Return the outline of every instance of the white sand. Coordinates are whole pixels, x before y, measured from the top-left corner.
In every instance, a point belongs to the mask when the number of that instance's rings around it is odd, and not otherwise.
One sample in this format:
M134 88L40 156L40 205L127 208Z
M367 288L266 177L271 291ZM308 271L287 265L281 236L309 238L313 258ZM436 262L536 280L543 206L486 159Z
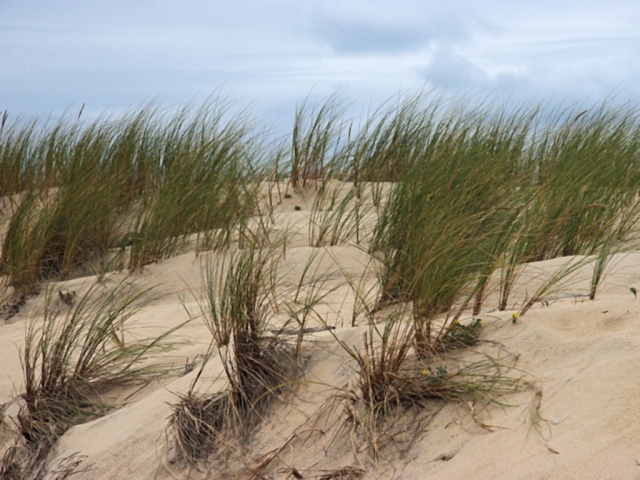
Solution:
M628 288L640 286L640 253L617 257L595 302L582 296L589 288L590 267L584 267L562 292L555 292L547 306L538 303L514 325L509 312L495 312L496 296L489 296L483 315L482 339L501 344L485 343L480 349L507 361L509 353L520 356L511 374L529 381L528 389L502 398L505 406L430 401L421 417L422 429L412 445L400 434L394 445L383 448L377 467L370 462L348 425L341 430L344 404L326 402L340 390L354 389L356 374L353 362L327 331L307 336L305 354L309 356L304 379L284 403L277 403L245 451L244 466L264 460L267 453L279 449L279 456L264 472L264 478L292 478L292 467L305 478L315 478L341 467L361 468L367 472L360 478L437 479L640 479L640 305ZM178 394L186 392L197 371L181 376L176 373L144 387L113 392L113 398L128 404L105 417L68 430L50 456L50 469L74 453L88 470L77 476L84 479L216 478L214 468L198 471L167 462L166 424ZM351 327L354 297L344 278L375 290L375 279L369 257L361 247L343 245L315 250L308 245L308 221L312 192L286 200L275 211L276 228L297 228L281 267L282 300L298 285L306 260L320 252L305 281L310 285L320 277L328 294L317 310L326 322L337 327L336 334L349 345L361 345L366 326ZM140 284L159 284L164 297L149 304L135 317L135 326L153 334L174 326L200 312L191 294L201 287L200 259L189 253L150 266L134 280ZM22 379L19 351L23 344L26 321L36 315L42 299L34 298L8 324L0 324L0 404L12 401L21 390ZM179 366L206 351L211 334L197 318L177 334L184 342L165 357ZM535 287L537 274L551 271L565 260L558 259L528 267L516 288L512 301L519 304ZM225 387L222 364L217 357L208 363L198 388L214 392ZM78 279L60 284L60 289L81 289L90 279ZM11 431L0 429L0 446L8 446ZM125 277L124 273L112 277L114 281ZM295 212L294 205L305 207Z

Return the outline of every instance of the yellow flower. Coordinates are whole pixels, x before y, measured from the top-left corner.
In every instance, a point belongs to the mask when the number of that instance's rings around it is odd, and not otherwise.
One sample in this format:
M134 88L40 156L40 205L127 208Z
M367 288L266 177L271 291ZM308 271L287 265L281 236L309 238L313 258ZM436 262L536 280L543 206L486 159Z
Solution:
M512 323L516 323L519 317L519 314L516 312L512 312L512 317L511 315L512 321Z
M429 371L426 369L425 368L422 372L422 375L425 376L429 376Z

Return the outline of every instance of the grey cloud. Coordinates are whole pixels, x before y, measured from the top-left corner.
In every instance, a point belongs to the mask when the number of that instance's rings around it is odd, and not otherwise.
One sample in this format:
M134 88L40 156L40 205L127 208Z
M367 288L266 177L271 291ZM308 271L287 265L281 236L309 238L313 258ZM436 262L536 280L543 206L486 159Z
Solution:
M447 94L454 95L463 95L469 101L482 103L488 99L518 104L525 103L536 103L542 99L535 98L535 90L529 78L525 75L510 73L502 73L492 76L483 69L461 55L452 52L447 49L437 50L428 66L420 71L421 75L425 78L429 85Z
M617 35L606 32L594 32L592 37L562 32L539 38L528 38L524 41L495 43L495 39L453 49L446 45L437 45L433 48L427 65L417 71L431 86L456 93L496 95L514 102L568 104L579 102L596 102L613 95L620 103L640 96L640 85L633 81L640 72L640 48L637 35L622 32Z
M464 14L441 3L428 1L421 3L406 1L398 1L393 4L393 8L379 2L357 2L353 4L338 3L328 8L318 10L314 15L311 26L311 32L319 41L329 46L338 53L351 54L365 54L410 52L437 42L454 43L464 42L470 39L478 25Z
M319 38L326 42L339 52L351 54L376 52L389 53L412 50L429 42L429 36L417 29L408 29L401 26L367 24L356 21L351 22L336 19L334 20L327 20L317 23L315 30Z
M460 55L453 53L448 49L437 49L432 59L427 67L422 72L425 77L433 86L447 89L476 89L486 87L490 81L488 74L483 70Z

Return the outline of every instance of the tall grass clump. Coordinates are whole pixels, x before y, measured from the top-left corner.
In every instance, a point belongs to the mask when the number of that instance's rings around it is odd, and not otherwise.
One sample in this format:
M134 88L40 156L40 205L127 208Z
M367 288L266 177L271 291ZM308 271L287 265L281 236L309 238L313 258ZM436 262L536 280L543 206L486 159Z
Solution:
M614 108L605 104L579 113L572 111L553 116L533 135L526 153L526 163L531 172L533 181L526 187L530 192L530 201L527 208L518 219L518 232L512 245L509 259L502 273L500 308L506 310L508 296L522 264L564 256L586 255L595 257L582 260L583 264L593 260L594 270L589 295L593 299L611 254L633 246L632 240L637 230L638 206L637 186L640 180L638 166L640 159L637 113L626 107ZM551 283L557 283L575 270L575 264L552 276Z
M187 393L181 397L170 420L174 448L178 458L193 464L217 447L228 447L246 441L275 395L279 394L298 375L298 363L295 349L283 340L278 333L273 334L267 329L272 309L275 304L274 291L277 279L277 266L282 253L282 244L271 244L267 238L253 240L247 247L232 254L227 263L219 263L216 275L211 275L216 267L209 266L205 284L209 292L206 299L208 325L212 331L214 340L205 361ZM211 395L198 393L196 386L215 345L229 345L219 349L228 382L228 389Z
M33 147L34 139L37 135L37 122L33 122L27 125L22 124L18 121L11 123L7 122L8 115L5 111L2 120L2 128L0 128L0 197L10 196L30 188L36 175L36 167L33 163Z
M121 283L105 295L96 283L70 308L60 305L52 287L47 288L42 319L33 319L27 327L25 345L21 353L24 377L23 410L18 414L19 430L23 439L8 451L3 462L3 468L22 472L24 478L41 467L50 449L61 435L72 426L103 415L111 407L100 398L109 387L134 384L166 370L166 367L152 366L149 362L151 355L170 346L166 338L175 328L157 337L151 338L135 339L128 335L128 325L133 316L148 302L150 289L139 290L126 283ZM22 458L26 464L16 464Z
M381 291L378 310L392 303L412 302L417 351L424 355L437 348L455 325L462 311L483 288L509 243L511 228L525 202L520 196L521 188L528 180L520 165L521 151L527 139L530 117L480 109L470 111L459 108L446 113L433 108L425 111L424 129L416 131L412 143L421 147L415 149L409 165L394 188L379 221L371 251L382 260ZM456 304L458 309L435 331L432 327L435 317L451 312Z
M0 267L3 273L9 275L12 285L18 290L33 293L39 281L55 277L66 278L93 258L100 257L114 242L118 233L117 220L119 189L120 183L117 178L103 174L109 146L113 141L113 132L110 127L97 122L84 129L57 127L38 144L33 146L42 153L41 161L47 169L55 170L55 174L47 173L40 183L21 193L20 202L11 219L4 239Z
M349 160L351 168L351 178L359 193L363 182L397 182L411 166L412 159L424 148L426 138L444 105L444 100L434 98L430 103L428 96L420 94L406 99L395 105L383 105L368 118L353 136L353 140L348 143L345 154ZM379 205L381 198L374 197L374 204Z
M353 122L340 124L336 115L327 120L329 108L334 106L331 100L321 108L313 123L313 127L304 138L307 144L321 131L324 142L318 151L334 153L324 162L322 181L311 211L309 222L310 246L336 245L342 241L355 238L355 243L360 244L371 237L371 232L365 225L368 215L381 210L386 190L384 183L397 181L410 167L412 159L423 146L423 135L429 128L437 107L432 107L431 112L421 111L423 97L419 96L386 110L382 108L376 112L354 131ZM353 182L351 188L339 180Z
M198 233L197 248L206 250L229 243L233 229L255 211L258 185L261 179L255 160L258 156L257 139L250 136L251 130L248 122L242 114L224 123L226 111L224 105L208 105L192 114L188 108L180 112L157 134L163 139L159 154L161 161L157 174L157 184L151 192L143 197L143 205L128 239L131 249L129 268L136 271L146 264L174 254L179 251L190 234Z
M112 122L114 130L114 138L110 145L104 168L104 175L117 178L120 182L119 190L120 194L118 206L122 212L130 213L131 206L142 199L157 188L162 164L162 147L166 139L163 134L163 129L166 122L170 121L170 114L165 112L153 103L149 103L138 110L125 115L121 118Z
M90 260L102 258L109 249L118 248L129 253L128 266L132 271L140 270L144 265L178 253L192 234L197 234L197 249L209 249L229 243L233 229L255 211L256 193L261 177L258 161L261 157L258 136L254 134L244 114L231 116L223 102L210 102L195 110L187 106L173 115L162 112L151 103L136 113L116 120L98 119L91 123L65 118L52 125L35 123L24 125L17 124L0 134L0 149L3 153L0 175L7 177L4 193L17 195L16 204L3 241L0 271L8 275L13 286L22 291L35 292L39 281L55 278L70 278Z
M638 139L636 115L623 110L613 110L605 105L592 113L587 112L566 121L549 132L545 132L543 138L538 140L535 163L538 167L536 187L542 190L537 203L537 231L535 237L540 243L532 253L531 260L539 260L561 256L593 253L618 220L619 212L629 206L635 199L638 179L637 165L638 159Z
M309 220L309 236L310 246L333 246L348 239L354 239L357 245L370 240L371 232L366 225L367 217L381 210L386 190L384 183L397 181L403 172L410 168L411 160L424 145L422 135L429 127L429 122L434 119L420 108L423 97L419 96L386 110L382 107L354 131L353 122L340 124L335 116L331 122L323 118L332 103L328 102L320 110L313 123L314 127L305 139L308 144L317 130L323 131L325 143L331 144L333 155L325 163L332 168L323 168L324 175L312 208ZM339 180L352 181L351 188ZM325 129L320 129L323 119L326 123ZM329 150L323 145L322 152ZM335 125L334 131L329 130ZM340 132L346 129L346 134Z

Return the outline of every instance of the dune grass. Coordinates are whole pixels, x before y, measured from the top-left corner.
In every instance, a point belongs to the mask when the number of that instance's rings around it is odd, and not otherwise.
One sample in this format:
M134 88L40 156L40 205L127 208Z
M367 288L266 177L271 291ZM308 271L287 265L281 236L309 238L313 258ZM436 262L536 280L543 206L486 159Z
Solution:
M337 96L332 96L322 103L314 104L308 99L296 110L293 126L291 139L290 184L294 190L307 187L311 181L325 180L335 175L339 170L344 158L342 154L343 145L341 136L345 125L341 117L344 111Z
M164 114L152 105L145 107L137 114L113 121L99 119L88 125L64 118L50 128L33 124L14 126L0 135L0 149L5 152L0 165L0 175L7 178L3 191L8 195L19 194L20 198L2 243L0 272L9 276L11 284L18 290L35 293L39 282L52 278L67 279L77 274L76 270L92 259L102 257L111 248L128 249L128 268L137 272L147 264L180 252L190 234L198 234L198 249L211 249L228 243L234 226L255 212L256 189L261 177L255 161L259 155L249 122L244 114L229 118L226 105L219 101L206 104L196 110L187 106L172 116Z
M134 271L142 268L145 264L165 258L179 252L189 234L198 233L197 249L207 250L228 244L233 227L254 212L259 178L253 163L256 156L248 120L241 115L223 124L223 117L226 112L224 106L216 105L198 110L194 114L188 109L181 111L157 135L163 142L160 153L162 161L157 173L157 184L149 194L143 197L143 205L128 238L131 248L129 268Z
M384 324L369 323L368 330L364 333L362 348L347 344L336 335L335 339L356 363L358 375L354 387L347 392L345 406L345 422L350 425L359 440L364 442L373 459L377 461L385 448L394 442L394 437L400 430L393 426L398 417L410 411L424 410L434 406L433 402L439 400L464 402L470 405L476 401L482 404L501 403L503 397L524 388L520 372L513 373L517 357L503 358L495 352L477 355L472 359L466 359L468 352L452 356L453 349L476 345L480 340L482 322L478 319L466 325L456 321L455 326L442 341L447 350L425 356L416 354L414 323L408 320L412 313L402 308L387 314ZM403 426L411 436L417 434L416 426ZM475 421L481 426L486 427L474 417Z
M32 146L41 174L30 188L19 193L21 197L15 213L11 218L2 246L0 270L9 276L11 283L18 291L32 293L36 292L38 282L50 278L67 278L94 257L100 257L115 239L117 232L118 182L102 173L105 153L113 140L111 129L96 123L83 130L61 123Z
M177 459L193 465L217 448L233 448L235 441L246 442L275 396L282 392L299 374L299 356L294 346L284 341L278 331L271 333L267 327L276 301L274 294L278 278L278 264L283 253L282 243L270 240L268 236L258 236L247 243L243 249L232 253L228 261L215 264L207 263L204 275L205 301L201 305L205 322L212 332L212 343L204 362L186 394L180 396L180 402L174 406L169 425L171 444ZM197 393L199 379L214 350L218 349L228 383L226 390L210 394Z
M368 138L360 138L354 176L395 182L378 222L370 251L383 265L380 280L382 290L376 311L394 303L412 302L414 313L416 348L425 354L433 351L450 332L463 310L471 307L475 315L481 311L488 282L496 270L500 270L500 309L506 309L510 290L523 263L565 256L594 255L595 266L590 296L594 297L608 258L621 249L630 247L638 226L638 165L637 115L629 108L614 109L605 104L581 115L565 112L544 115L540 109L466 108L463 104L423 103L418 96L396 110L383 114ZM565 276L559 271L547 280L545 294ZM432 319L446 313L448 320L434 332ZM403 165L390 168L400 157Z
M505 308L519 264L566 255L599 255L592 291L594 297L608 257L632 237L637 217L637 115L631 107L612 108L605 104L586 112L541 113L541 109L467 108L462 103L420 95L381 108L354 130L353 122L342 121L343 108L334 96L318 106L306 101L296 112L291 139L290 183L296 190L315 180L321 192L311 213L311 245L335 244L355 234L357 243L361 243L362 196L365 191L381 215L371 250L390 266L385 274L381 306L420 288L421 268L447 277L428 284L441 286L442 301L433 298L418 308L423 315L450 307L452 296L475 274L477 286L474 308L481 309L484 284L498 263L502 268L500 308ZM89 124L67 117L55 123L4 122L0 137L2 192L18 204L4 239L0 269L17 289L36 292L38 282L50 278L69 278L90 259L102 257L109 248L126 250L131 271L175 254L188 245L190 234L197 234L197 249L204 250L228 245L234 227L256 212L257 189L266 172L279 170L285 151L269 151L270 159L264 158L264 145L245 114L228 115L228 105L216 99L198 108L189 106L170 114L151 104L118 120L99 119ZM446 236L460 242L463 272L430 264L429 256L450 257L447 251L437 251L437 245L451 245ZM353 180L354 191L341 199L326 183L330 178ZM411 238L438 236L421 247L426 258L412 257ZM389 204L381 211L382 182L395 182ZM462 258L473 250L484 250L484 258Z
M511 228L523 205L520 185L528 180L519 168L519 154L527 135L527 123L514 116L484 111L460 112L445 116L427 109L424 124L432 127L422 129L414 144L423 145L415 150L409 166L392 191L386 208L382 211L372 246L372 253L379 258L384 266L381 277L382 289L378 309L397 302L412 302L414 311L416 347L424 355L436 349L455 323L460 313L482 289L509 243ZM431 328L433 318L451 311L451 319L435 333Z
M375 456L378 449L380 423L398 404L436 397L457 399L482 392L487 400L518 388L518 379L504 376L505 367L492 359L454 369L429 365L454 347L472 345L478 340L481 324L477 317L465 325L459 322L465 311L479 316L490 279L499 271L500 309L506 308L509 292L523 263L566 256L568 260L544 279L541 286L523 304L521 316L580 268L593 263L594 273L589 293L593 299L610 255L633 246L637 235L638 169L637 115L630 109L611 109L605 104L591 114L545 118L538 109L501 110L447 105L445 111L438 102L422 106L418 97L401 108L383 115L368 138L359 139L361 148L354 164L353 179L371 178L394 182L386 204L381 210L369 251L380 262L380 295L372 313L385 311L385 324L381 328L371 322L361 350L339 341L360 368L355 400L364 406L365 417L350 417L363 431ZM389 317L389 306L411 310L410 320ZM424 367L421 374L407 373L416 362Z
M527 208L518 219L514 239L502 272L503 276L500 309L506 309L510 289L521 264L564 256L583 255L594 256L594 272L589 295L592 300L595 296L608 260L615 253L637 246L638 199L637 192L639 154L637 113L628 108L612 109L605 104L591 111L565 112L551 124L539 129L532 137L531 145L525 153L527 168L532 174L532 182L526 187L529 191ZM565 276L560 271L552 275L553 283L561 281ZM574 270L564 269L567 275Z
M30 478L42 469L48 453L60 436L71 427L103 415L113 406L103 401L102 396L109 388L124 386L146 381L152 377L167 371L167 365L149 363L150 358L172 346L168 338L180 325L154 338L135 338L128 335L130 319L152 298L150 288L140 290L125 281L103 293L101 285L94 284L71 305L61 304L52 284L46 288L42 318L33 318L27 326L25 344L21 356L24 377L23 408L18 416L20 439L7 451L2 464L3 471L20 472L18 478Z

